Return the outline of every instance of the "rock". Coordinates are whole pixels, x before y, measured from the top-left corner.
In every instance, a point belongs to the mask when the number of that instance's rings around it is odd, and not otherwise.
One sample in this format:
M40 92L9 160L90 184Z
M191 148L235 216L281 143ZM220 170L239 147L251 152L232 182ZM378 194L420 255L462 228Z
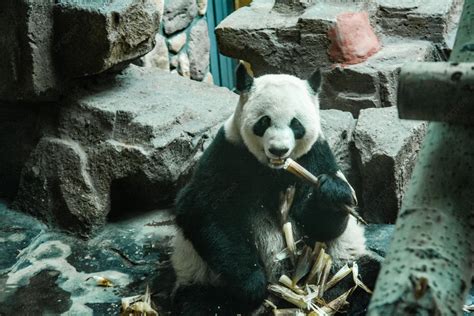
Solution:
M209 84L214 84L214 81L212 73L209 71L205 76L203 80L202 81Z
M54 224L72 232L83 232L92 227L104 224L99 216L106 203L103 196L98 196L90 175L87 154L78 142L55 138L42 138L23 170L18 194L16 198L15 207L44 219L48 222Z
M314 0L275 0L275 3L273 9L276 11L283 13L287 13L303 11L303 10L312 5L317 1Z
M173 70L174 69L178 68L179 64L179 55L171 55L170 60L170 66Z
M377 23L385 34L426 40L430 40L437 43L443 43L447 39L447 35L451 30L456 28L456 24L459 19L459 15L462 1L452 0L432 0L420 2L410 1L386 0L376 0L378 7L376 14L376 19Z
M155 42L156 42L155 46L152 51L143 57L143 67L155 67L162 70L169 71L170 69L169 53L167 47L166 42L164 37L158 33L157 33L155 37Z
M57 53L57 64L67 78L75 78L100 73L114 67L124 66L133 60L151 51L154 45L154 38L159 28L160 16L155 0L120 0L112 2L80 2L72 0L61 0L55 7L54 13L55 17L55 49Z
M168 48L171 52L175 53L179 53L179 52L187 42L187 37L186 32L182 32L168 39Z
M191 77L190 68L190 62L188 56L186 52L181 52L178 56L178 68L177 68L180 75L186 78L190 78Z
M33 101L38 102L51 101L57 99L62 89L61 82L55 70L52 52L53 40L53 11L54 1L5 0L0 2L0 31L2 35L0 39L0 92L0 100L19 101Z
M18 254L28 246L42 231L46 229L46 226L36 219L25 214L14 212L8 209L4 203L0 202L0 216L2 219L2 224L0 228L0 250L2 254L0 257L0 275L4 275L5 273L10 271L11 267L18 261Z
M17 209L25 210L73 232L86 235L103 225L108 218L132 211L153 209L171 202L176 192L190 174L193 167L215 131L213 127L218 126L230 115L239 97L227 89L187 80L155 69L131 66L114 79L105 77L91 85L87 81L65 100L58 115L58 125L43 137L23 169L18 193L14 204Z
M340 168L351 184L357 191L359 183L359 180L356 173L356 169L352 162L353 159L351 149L352 136L356 123L356 121L350 113L337 110L320 110L322 133L326 138Z
M346 66L342 65L338 65L323 71L323 82L321 94L321 108L333 108L351 112L357 118L361 109L376 107L387 107L397 105L397 95L398 77L401 66L407 62L411 61L415 62L438 59L434 47L430 42L415 40L407 40L401 41L394 39L385 39L384 48L364 62L359 64Z
M41 137L42 126L48 123L48 119L54 118L55 108L49 104L42 106L35 103L23 103L21 104L0 102L0 147L2 150L0 157L0 198L11 200L15 197L18 189L22 169Z
M164 1L166 0L153 0L158 10L160 18L160 23L161 23L164 13Z
M195 0L174 0L172 1L167 1L165 4L165 11L163 19L164 32L169 35L184 29L189 26L195 17L197 16L198 10Z
M7 226L0 227L0 251L2 255L0 259L0 284L2 284L2 294L0 298L0 315L15 315L20 309L22 314L33 315L57 314L84 315L119 315L121 298L144 293L146 286L154 293L152 297L161 314L167 314L170 310L170 296L174 282L174 273L169 263L170 241L175 233L172 216L168 210L160 210L112 223L102 228L100 233L88 240L61 233L47 227L29 216L12 211L0 203L0 217ZM94 276L104 277L112 281L113 287L97 287Z
M394 225L386 224L370 224L365 227L366 246L368 249L374 252L383 257L385 257L389 248L390 244L394 231Z
M402 198L413 170L418 152L426 131L426 123L421 121L399 120L396 107L376 108L362 110L358 119L354 133L354 139L362 184L361 214L367 221L375 223L394 223L396 219L402 200Z
M350 12L340 14L336 17L337 23L329 32L329 37L331 41L331 45L329 48L329 55L333 61L348 64L356 64L366 60L381 49L381 45L370 24L369 17L367 12Z
M206 14L207 10L208 2L208 0L197 0L198 13L202 16Z
M193 26L190 32L189 39L189 46L188 50L190 65L190 74L192 79L200 81L204 79L204 77L207 72L209 67L210 53L210 41L208 31L208 27L207 23L205 19L201 19Z
M330 43L327 35L330 28L334 26L338 14L350 11L366 11L370 9L372 4L365 1L347 2L336 2L318 1L303 12L296 14L281 13L272 9L274 1L266 0L253 1L250 7L243 7L234 12L219 24L215 30L220 51L230 57L244 60L250 63L256 76L272 73L283 73L295 75L302 78L307 78L316 68L333 65L327 53Z

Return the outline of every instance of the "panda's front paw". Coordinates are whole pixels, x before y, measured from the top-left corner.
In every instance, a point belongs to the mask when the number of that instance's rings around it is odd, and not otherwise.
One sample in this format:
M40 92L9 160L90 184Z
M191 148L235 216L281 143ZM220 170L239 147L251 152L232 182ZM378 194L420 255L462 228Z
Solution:
M267 279L264 271L259 269L255 271L249 275L245 278L241 280L240 284L232 284L232 288L234 296L236 300L240 306L246 306L252 309L256 308L263 302L266 297L267 289Z
M326 205L331 205L337 209L340 210L346 207L355 207L357 203L355 197L353 190L347 182L336 175L321 174L318 178L319 180L319 188L317 191L318 199Z

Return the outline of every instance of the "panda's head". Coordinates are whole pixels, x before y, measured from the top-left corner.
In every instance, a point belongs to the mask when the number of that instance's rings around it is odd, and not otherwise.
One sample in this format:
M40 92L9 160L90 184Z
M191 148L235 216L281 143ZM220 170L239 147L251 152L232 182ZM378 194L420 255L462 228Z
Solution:
M321 81L321 76L318 69L308 80L302 80L296 77L288 75L265 75L254 79L247 72L244 65L240 64L237 69L237 88L240 93L240 99L236 111L226 124L226 135L229 140L235 142L243 142L250 152L262 163L273 168L282 168L282 162L287 158L297 159L309 151L320 135L319 103L317 96Z

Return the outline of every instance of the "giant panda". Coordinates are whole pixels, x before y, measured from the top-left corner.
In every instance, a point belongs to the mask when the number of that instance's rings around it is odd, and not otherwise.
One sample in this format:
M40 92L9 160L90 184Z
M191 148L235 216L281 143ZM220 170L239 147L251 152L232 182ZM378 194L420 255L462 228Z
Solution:
M237 69L237 89L241 94L235 111L219 130L214 140L205 151L190 181L178 194L176 202L176 223L178 228L171 261L176 274L176 285L174 296L176 315L233 315L250 313L261 305L267 294L267 283L277 281L282 272L283 264L275 263L274 256L285 248L285 244L278 215L280 194L293 184L297 190L290 213L292 223L297 235L313 245L315 241L327 242L329 253L338 265L367 256L363 227L347 213L345 206L354 207L356 203L354 191L340 170L321 130L319 108L318 93L321 83L321 76L318 69L307 81L288 75L269 75L253 78L247 73L245 66L240 64ZM291 157L319 178L321 184L317 189L283 170L278 162Z

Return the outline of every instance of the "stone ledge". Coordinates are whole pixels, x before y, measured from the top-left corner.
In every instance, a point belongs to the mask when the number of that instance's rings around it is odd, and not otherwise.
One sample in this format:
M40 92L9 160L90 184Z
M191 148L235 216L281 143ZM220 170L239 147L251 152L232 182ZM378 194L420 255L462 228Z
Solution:
M374 108L362 110L354 131L354 140L356 151L356 156L362 184L361 204L362 216L371 223L394 223L396 219L406 188L416 161L421 142L426 132L426 122L402 120L398 119L398 115L396 107Z
M321 106L324 108L332 108L350 112L356 117L358 117L360 110L365 108L382 107L389 107L397 104L397 92L399 71L401 66L407 62L419 62L429 60L435 60L438 58L434 47L429 41L411 40L401 40L394 38L385 38L383 44L383 49L364 62L353 65L338 65L323 72L323 85L321 95Z
M61 0L55 7L54 11L55 29L55 47L59 68L66 77L73 78L100 73L114 66L122 66L152 50L154 43L154 38L160 24L160 13L157 4L151 0L125 0L89 2L80 2L72 0Z
M226 89L187 80L178 76L156 70L132 66L116 77L106 76L92 86L86 83L71 94L60 109L56 131L42 138L23 169L19 190L15 203L16 207L34 214L73 232L87 234L104 224L110 211L120 213L133 203L135 208L148 209L170 204L177 190L184 182L204 149L209 143L216 130L232 112L237 102L238 96Z
M53 41L53 11L54 1L50 0L40 2L24 0L1 0L0 7L0 100L15 101L30 101L43 102L57 99L62 88L60 80L55 70L52 53Z

